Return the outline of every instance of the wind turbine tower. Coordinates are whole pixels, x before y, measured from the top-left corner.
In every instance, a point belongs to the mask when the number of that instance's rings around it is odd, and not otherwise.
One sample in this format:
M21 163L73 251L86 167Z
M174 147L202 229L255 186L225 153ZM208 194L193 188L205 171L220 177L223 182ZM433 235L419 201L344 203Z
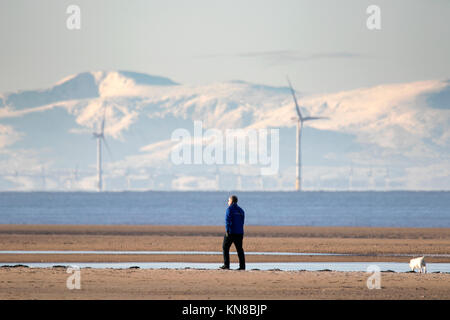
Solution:
M108 148L108 146L105 139L104 132L105 123L106 107L104 110L103 118L101 123L100 132L93 132L93 137L97 139L97 189L100 193L101 192L103 188L102 173L102 141L104 142L106 147Z
M126 191L130 191L131 186L130 169L127 167L125 171L125 175L124 173L126 180Z
M349 177L349 191L352 191L353 189L353 164L350 168Z
M390 176L389 167L386 168L385 177L385 191L389 191L390 187Z
M277 175L277 190L275 191L282 191L283 185L282 176L280 172Z
M293 98L295 105L297 116L296 118L293 118L293 120L297 120L296 133L296 187L296 191L302 191L301 157L301 136L304 122L309 121L323 119L328 119L325 117L303 117L299 106L296 97L295 92L288 77L287 79Z
M46 178L45 167L43 166L41 166L41 173L42 185L42 189L45 190L46 190L47 186L46 185Z
M368 172L368 189L372 191L375 189L375 184L374 175L372 167L371 166Z
M238 170L237 185L237 190L240 191L242 190L242 183L241 168L239 164L238 166Z

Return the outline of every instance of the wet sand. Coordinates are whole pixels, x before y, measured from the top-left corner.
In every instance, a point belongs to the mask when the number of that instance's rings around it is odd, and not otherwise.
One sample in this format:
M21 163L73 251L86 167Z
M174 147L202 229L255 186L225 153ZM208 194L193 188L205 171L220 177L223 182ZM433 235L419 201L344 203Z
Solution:
M258 271L211 270L81 269L81 290L70 290L66 288L67 273L65 268L0 268L0 299L257 299L450 299L450 274L381 273L381 289L368 290L366 282L370 274L363 272ZM245 251L340 253L351 255L343 256L247 256L247 262L372 261L395 261L408 263L410 257L431 254L450 254L450 229L431 229L320 227L277 227L247 226L244 247ZM0 225L0 250L47 250L188 251L220 251L223 237L223 227L167 226L54 226L32 225ZM50 255L22 255L0 254L0 262L154 262L158 261L189 262L222 262L220 255ZM450 257L430 258L427 262L450 262ZM391 254L406 254L406 257L395 257ZM231 255L232 262L237 262L237 256Z
M284 227L246 226L244 242L244 249L249 252L288 252L333 253L350 254L345 256L248 256L248 262L368 261L381 261L404 262L415 256L435 254L450 254L450 229L372 228L328 227ZM97 250L112 251L221 251L224 230L222 226L90 226L0 225L0 250L80 250L93 251ZM221 255L80 255L63 255L64 262L124 262L128 261L145 262L221 262ZM44 254L40 255L11 255L1 254L0 262L50 262L61 261L61 255ZM427 257L428 262L450 262L450 257ZM404 253L405 257L391 256ZM232 263L238 258L232 255Z

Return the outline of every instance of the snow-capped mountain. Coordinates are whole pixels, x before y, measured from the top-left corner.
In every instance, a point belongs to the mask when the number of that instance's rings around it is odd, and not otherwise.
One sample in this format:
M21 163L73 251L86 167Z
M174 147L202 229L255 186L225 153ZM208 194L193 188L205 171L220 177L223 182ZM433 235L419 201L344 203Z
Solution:
M156 85L161 86L176 85L176 83L167 78L148 75L140 73L124 71L112 72L86 72L70 76L63 79L52 87L48 89L28 91L21 91L4 95L0 101L0 107L8 106L12 106L16 109L23 109L41 106L63 101L93 98L98 98L104 94L103 90L111 89L111 86L118 86L123 87L139 85Z
M141 189L172 190L201 189L293 190L295 167L295 112L289 87L273 87L238 81L223 82L197 86L180 84L167 78L128 71L99 71L82 73L65 78L50 88L32 91L21 91L0 95L0 190L50 189L55 190L95 190L96 142L91 138L105 116L105 135L111 154L106 154L104 161L104 184L107 190ZM303 136L303 179L305 189L446 189L450 188L450 81L432 80L409 83L392 84L328 94L304 95L297 93L305 116L323 116L329 119L307 123ZM259 166L247 163L243 165L177 165L170 159L175 143L171 138L176 128L194 132L194 121L202 121L203 130L252 129L272 128L279 129L279 147L280 169L276 175L260 176Z

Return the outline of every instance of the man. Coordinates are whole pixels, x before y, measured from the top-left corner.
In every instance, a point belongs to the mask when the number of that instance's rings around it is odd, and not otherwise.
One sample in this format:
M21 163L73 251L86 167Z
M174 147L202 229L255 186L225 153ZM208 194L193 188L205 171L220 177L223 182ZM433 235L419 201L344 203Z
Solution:
M240 266L238 270L245 270L245 257L243 247L242 247L244 231L244 223L245 215L244 210L237 205L238 199L234 194L228 200L229 207L227 208L225 220L226 228L226 234L223 241L223 251L224 265L219 268L224 269L229 269L230 265L229 250L232 244L234 243L239 259L239 264Z

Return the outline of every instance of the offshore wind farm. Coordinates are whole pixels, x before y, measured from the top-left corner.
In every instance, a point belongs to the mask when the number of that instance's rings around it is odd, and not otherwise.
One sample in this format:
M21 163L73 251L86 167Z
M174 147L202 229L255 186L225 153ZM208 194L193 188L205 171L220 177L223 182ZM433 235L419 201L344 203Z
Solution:
M167 78L127 71L81 73L67 77L48 89L21 91L3 94L0 103L0 116L2 141L7 141L3 148L0 173L0 191L86 191L205 190L290 191L295 190L314 191L323 190L334 191L445 190L449 189L445 156L437 159L428 158L431 152L446 155L449 149L445 147L449 112L442 108L450 85L444 81L432 81L401 84L328 94L310 95L302 93L302 106L298 103L295 92L288 79L288 87L273 87L238 81L226 82L200 86L182 85ZM175 144L170 135L180 127L192 132L194 121L202 121L204 130L215 129L223 132L231 128L246 130L275 128L279 130L280 142L279 154L280 166L277 173L266 176L257 175L260 167L248 164L218 164L210 169L208 165L175 165L170 159ZM96 153L86 142L87 133L96 139ZM102 149L114 149L114 159L110 156L105 160ZM401 139L393 138L407 133L413 127L422 127ZM418 108L426 109L426 117L417 112ZM392 114L390 108L394 103L396 112Z

